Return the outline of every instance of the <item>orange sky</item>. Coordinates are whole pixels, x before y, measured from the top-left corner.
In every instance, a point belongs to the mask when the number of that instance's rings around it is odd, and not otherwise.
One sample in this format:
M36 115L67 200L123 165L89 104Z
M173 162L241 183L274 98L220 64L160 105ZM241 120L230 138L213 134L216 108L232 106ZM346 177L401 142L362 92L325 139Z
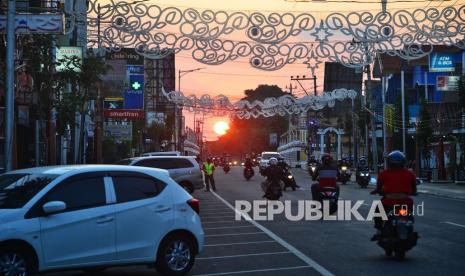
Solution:
M206 94L215 95L222 94L226 95L234 102L243 96L243 90L252 89L261 84L274 84L279 86L284 90L289 90L285 87L290 85L290 75L311 75L305 64L291 64L278 71L267 72L252 68L248 63L248 59L241 59L227 62L217 66L209 66L192 60L190 52L182 52L176 55L176 70L187 70L202 67L207 68L183 76L181 80L181 91L186 95L194 94L199 95ZM277 12L282 13L287 12L300 13L305 12L310 13L318 19L329 13L338 12L345 14L355 11L369 11L376 13L382 9L378 1L373 1L373 4L339 3L326 3L322 2L300 3L282 0L152 0L146 3L152 3L164 7L177 7L181 9L194 8L199 10L206 9L232 11L243 11L250 14L255 11L268 12ZM464 4L465 0L451 1L424 1L420 3L394 3L390 4L388 0L388 10L392 12L401 9L407 9L439 7ZM216 139L217 135L213 132L213 124L220 120L227 120L227 117L221 118L214 117L208 119L205 126L206 136L208 140ZM322 92L324 67L322 63L316 73L318 80L318 91ZM188 112L184 112L187 126L193 126L193 117ZM297 83L293 81L292 85L298 87L294 94L300 96L305 95ZM307 34L303 34L296 38L302 41L314 40ZM313 86L312 81L302 82L310 92ZM243 39L248 40L244 35ZM102 3L108 2L103 0Z

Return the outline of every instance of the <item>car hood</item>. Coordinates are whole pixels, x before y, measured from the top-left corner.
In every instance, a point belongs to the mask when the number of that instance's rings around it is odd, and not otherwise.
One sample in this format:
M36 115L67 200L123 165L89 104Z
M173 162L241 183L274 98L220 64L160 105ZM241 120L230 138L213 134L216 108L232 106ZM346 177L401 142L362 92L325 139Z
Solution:
M10 222L15 221L22 218L22 209L0 209L0 226L5 224L6 223Z

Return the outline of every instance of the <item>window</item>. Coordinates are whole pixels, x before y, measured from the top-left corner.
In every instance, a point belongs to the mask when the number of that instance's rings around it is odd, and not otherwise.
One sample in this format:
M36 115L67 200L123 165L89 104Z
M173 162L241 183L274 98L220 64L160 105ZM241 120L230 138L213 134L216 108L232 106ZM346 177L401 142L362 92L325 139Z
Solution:
M155 158L151 159L145 159L141 160L134 165L136 166L140 166L156 168L165 169L171 169L188 168L192 168L195 166L188 159L182 158Z
M57 177L57 175L35 174L4 174L0 176L0 209L10 209L21 208L31 199L47 185L53 180Z
M116 176L112 176L114 186L116 194L117 202L120 203L133 201L146 199L151 198L157 196L166 185L166 184L158 180L137 174L131 175L124 175L124 172Z
M51 191L46 195L44 203L52 201L61 201L65 202L67 207L66 210L69 211L90 208L106 205L106 198L103 177L88 177L84 178L72 179L59 184Z

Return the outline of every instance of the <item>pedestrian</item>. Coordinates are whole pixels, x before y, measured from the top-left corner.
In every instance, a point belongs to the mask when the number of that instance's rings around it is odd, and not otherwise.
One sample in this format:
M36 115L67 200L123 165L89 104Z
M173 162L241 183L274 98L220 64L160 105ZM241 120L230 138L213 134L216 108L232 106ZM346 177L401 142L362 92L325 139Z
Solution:
M211 158L207 158L207 161L203 164L204 176L205 174L206 191L209 192L210 190L210 183L214 192L215 191L216 191L215 181L214 178L213 173L214 175L215 168L214 164L212 162Z

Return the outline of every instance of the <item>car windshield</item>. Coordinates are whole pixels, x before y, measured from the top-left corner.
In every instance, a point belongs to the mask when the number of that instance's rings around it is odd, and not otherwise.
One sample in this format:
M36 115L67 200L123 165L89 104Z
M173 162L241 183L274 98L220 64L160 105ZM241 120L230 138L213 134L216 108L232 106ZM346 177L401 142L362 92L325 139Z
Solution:
M4 174L0 176L0 209L12 209L21 208L33 197L54 179L58 176L57 175L43 174Z
M278 154L263 154L262 157L262 159L266 159L267 160L274 157L274 158L278 158L281 156Z

